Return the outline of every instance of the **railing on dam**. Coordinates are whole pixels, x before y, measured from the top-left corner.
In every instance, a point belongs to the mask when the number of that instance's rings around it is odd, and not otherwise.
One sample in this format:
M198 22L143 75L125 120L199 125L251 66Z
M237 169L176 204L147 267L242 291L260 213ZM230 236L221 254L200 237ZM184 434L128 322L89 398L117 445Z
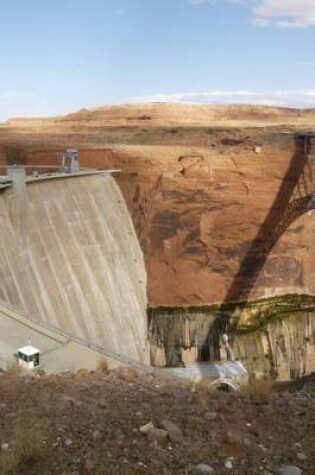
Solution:
M27 175L25 172L25 180L27 184L29 184L43 181L64 179L76 177L82 177L103 174L110 174L120 172L122 171L119 169L111 169L97 170L90 168L85 167L81 167L80 171L70 173L66 173L60 170L60 168L56 166L48 166L44 165L35 167L31 165L20 165L16 166L7 167L3 166L0 166L0 170L4 169L11 172L4 175L0 175L0 189L4 189L12 186L13 182L12 174L14 174L14 170L25 170L29 169L34 171L36 167L36 169L42 169L46 171L41 174L33 174Z

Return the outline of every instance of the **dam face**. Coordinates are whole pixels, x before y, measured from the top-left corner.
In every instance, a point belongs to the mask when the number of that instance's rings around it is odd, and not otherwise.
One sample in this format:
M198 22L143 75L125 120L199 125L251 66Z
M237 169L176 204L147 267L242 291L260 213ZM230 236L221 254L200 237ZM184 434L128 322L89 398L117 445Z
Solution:
M20 310L40 323L51 325L84 340L88 344L92 344L141 362L148 362L146 298L146 273L143 257L124 198L111 174L80 176L55 180L34 180L26 185L24 192L13 187L0 193L0 300Z

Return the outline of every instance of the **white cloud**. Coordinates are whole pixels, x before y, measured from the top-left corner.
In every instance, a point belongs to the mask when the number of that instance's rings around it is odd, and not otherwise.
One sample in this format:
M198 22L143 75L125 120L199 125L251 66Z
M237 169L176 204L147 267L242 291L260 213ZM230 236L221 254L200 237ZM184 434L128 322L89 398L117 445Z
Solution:
M302 89L300 90L276 90L263 92L261 91L248 91L244 90L230 91L217 91L177 93L169 94L156 94L148 96L133 97L128 102L165 102L218 105L223 104L241 104L264 105L286 107L315 108L315 89Z
M208 3L215 4L221 2L239 4L246 4L252 8L253 17L252 22L255 25L261 27L271 25L275 25L281 28L302 28L315 26L315 0L187 0L190 5L200 5Z
M259 4L253 8L254 16L253 22L258 26L264 26L274 24L280 27L302 28L306 27L315 26L315 0L260 0Z

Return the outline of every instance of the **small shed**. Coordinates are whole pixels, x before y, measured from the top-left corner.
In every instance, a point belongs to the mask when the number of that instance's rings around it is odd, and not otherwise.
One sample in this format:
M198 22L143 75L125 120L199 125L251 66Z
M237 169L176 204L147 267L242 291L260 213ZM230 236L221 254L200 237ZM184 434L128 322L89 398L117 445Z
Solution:
M61 154L62 158L62 171L65 173L76 173L80 171L79 158L78 150L76 149L67 149Z
M32 369L38 366L39 366L39 355L40 351L36 348L29 344L29 345L26 346L18 349L18 361L20 366L27 369Z
M260 145L255 145L253 148L253 152L259 154L262 152L262 146Z

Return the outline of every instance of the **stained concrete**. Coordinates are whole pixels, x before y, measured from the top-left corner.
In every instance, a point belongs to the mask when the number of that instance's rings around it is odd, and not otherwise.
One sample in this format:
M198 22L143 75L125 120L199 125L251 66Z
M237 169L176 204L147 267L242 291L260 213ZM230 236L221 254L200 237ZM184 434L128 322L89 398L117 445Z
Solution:
M16 206L16 194L13 187L0 193L0 300L14 306L37 321L65 330L87 342L123 355L137 361L148 362L148 354L146 322L146 273L141 249L128 211L121 193L113 177L108 174L47 181L35 180L27 184L25 195L23 226L20 217L16 220L16 209L22 209Z

